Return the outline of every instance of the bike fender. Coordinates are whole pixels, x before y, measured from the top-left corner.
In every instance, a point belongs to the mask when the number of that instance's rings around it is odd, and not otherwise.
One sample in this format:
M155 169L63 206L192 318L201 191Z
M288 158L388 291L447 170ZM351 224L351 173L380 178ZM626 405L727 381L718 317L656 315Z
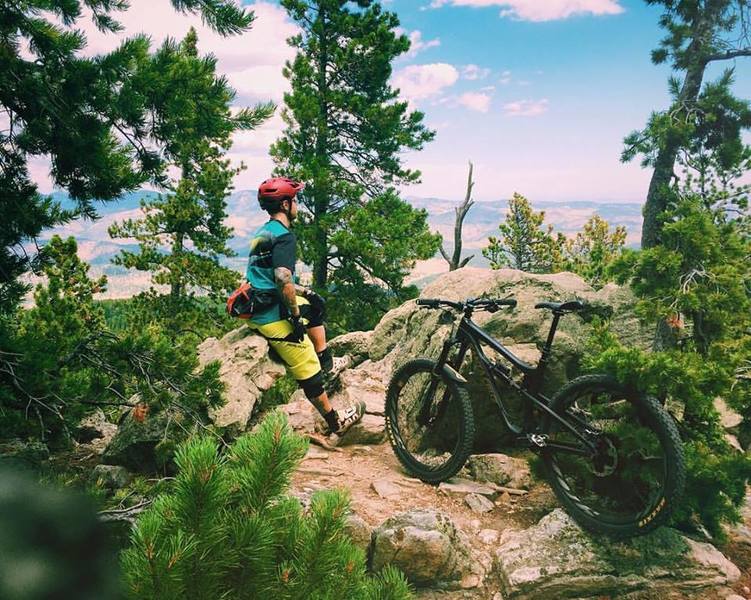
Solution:
M443 371L446 376L450 379L458 384L463 385L468 383L466 379L452 367L446 363L443 367Z

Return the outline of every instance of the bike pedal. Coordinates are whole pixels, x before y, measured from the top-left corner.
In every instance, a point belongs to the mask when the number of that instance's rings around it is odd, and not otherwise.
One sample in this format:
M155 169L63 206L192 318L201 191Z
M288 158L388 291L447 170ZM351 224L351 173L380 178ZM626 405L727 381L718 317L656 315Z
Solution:
M532 446L542 448L546 446L547 442L548 436L544 434L536 434L527 434L526 438L531 447Z

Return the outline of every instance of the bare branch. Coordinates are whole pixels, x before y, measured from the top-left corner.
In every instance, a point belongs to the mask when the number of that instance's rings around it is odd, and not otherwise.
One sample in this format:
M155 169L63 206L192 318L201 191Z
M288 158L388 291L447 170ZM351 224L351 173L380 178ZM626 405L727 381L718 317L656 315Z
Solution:
M732 59L740 57L751 57L751 48L743 48L741 49L733 50L722 53L714 54L707 57L707 62L709 62Z

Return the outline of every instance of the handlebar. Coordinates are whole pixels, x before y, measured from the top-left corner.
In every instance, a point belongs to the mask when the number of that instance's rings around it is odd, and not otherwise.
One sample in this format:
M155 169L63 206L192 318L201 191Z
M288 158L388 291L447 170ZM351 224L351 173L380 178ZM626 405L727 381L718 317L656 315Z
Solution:
M517 300L510 298L479 298L469 299L463 302L456 302L443 299L426 298L426 299L417 299L416 304L427 308L438 308L442 306L452 308L456 310L463 311L467 309L473 309L486 310L489 312L495 312L504 306L514 308L517 304Z

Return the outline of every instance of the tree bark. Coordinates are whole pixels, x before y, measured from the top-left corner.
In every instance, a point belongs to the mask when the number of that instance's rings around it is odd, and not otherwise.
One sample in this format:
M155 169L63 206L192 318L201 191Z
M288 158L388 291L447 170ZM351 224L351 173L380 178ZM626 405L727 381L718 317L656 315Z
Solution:
M316 289L325 289L328 279L328 239L327 232L321 224L321 220L325 217L328 211L329 203L327 182L330 174L328 169L324 169L323 177L317 176L313 193L314 199L314 211L313 220L315 227L315 240L317 259L313 266L313 284ZM318 15L321 25L321 32L319 38L319 52L317 70L319 110L318 125L316 135L315 152L319 165L328 165L328 116L326 67L328 60L326 30L326 13L322 10Z
M181 233L177 233L173 244L172 251L173 257L179 257L183 250L184 243L183 234ZM170 294L173 299L179 298L182 293L182 289L183 287L180 281L172 281Z
M655 168L651 178L643 213L643 222L641 244L642 249L654 247L660 243L661 229L660 216L666 210L669 198L669 187L674 174L674 166L680 147L679 142L674 136L667 140L658 153L655 163ZM700 93L705 70L709 60L705 53L706 44L711 40L712 31L711 16L700 13L692 27L693 37L686 51L689 58L685 77L676 103L679 114L683 114L695 105Z
M669 196L669 188L674 172L674 166L680 147L676 140L668 140L658 153L650 183L646 200L643 211L643 223L641 243L642 248L650 248L659 244L661 229L660 216L667 208ZM698 99L704 74L706 63L701 61L688 70L677 102L684 107L694 105Z
M440 249L441 253L444 258L448 262L450 271L456 270L465 266L473 257L473 255L461 260L463 220L474 203L471 199L471 194L474 183L472 179L473 169L472 163L470 162L465 198L462 204L455 208L456 216L454 232L454 249L451 258L442 246Z

